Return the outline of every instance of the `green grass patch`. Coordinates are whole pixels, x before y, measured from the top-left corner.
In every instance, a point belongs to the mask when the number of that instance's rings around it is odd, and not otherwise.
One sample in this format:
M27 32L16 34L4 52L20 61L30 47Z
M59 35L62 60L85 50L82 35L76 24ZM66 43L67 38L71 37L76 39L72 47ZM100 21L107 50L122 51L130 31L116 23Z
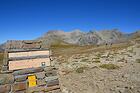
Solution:
M83 59L80 61L85 62L89 61L87 60L89 59Z
M102 68L104 68L109 70L112 69L118 69L120 67L114 64L103 64L99 66Z
M92 61L92 63L100 63L100 60L94 60L96 61Z

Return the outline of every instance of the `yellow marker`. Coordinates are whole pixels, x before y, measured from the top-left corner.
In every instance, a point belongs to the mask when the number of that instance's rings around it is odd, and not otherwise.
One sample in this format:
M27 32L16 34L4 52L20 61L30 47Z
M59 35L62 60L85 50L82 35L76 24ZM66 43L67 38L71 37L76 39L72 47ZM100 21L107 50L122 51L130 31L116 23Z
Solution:
M28 76L29 87L33 87L37 85L36 80L36 76L35 75L32 75Z

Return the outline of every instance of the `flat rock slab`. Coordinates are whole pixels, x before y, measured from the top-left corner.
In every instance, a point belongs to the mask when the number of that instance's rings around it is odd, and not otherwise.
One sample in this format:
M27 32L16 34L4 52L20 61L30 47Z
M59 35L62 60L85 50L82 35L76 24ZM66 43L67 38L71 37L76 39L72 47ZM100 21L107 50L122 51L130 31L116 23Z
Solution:
M11 86L9 85L0 85L0 93L9 93L11 90Z
M27 86L26 82L17 82L19 83L15 83L13 86L13 91L15 92L19 91L26 90Z
M15 71L13 73L14 76L18 75L22 75L29 74L37 72L42 72L43 70L44 69L40 67L38 68L30 68L21 70Z
M26 81L27 77L27 75L18 75L20 76L15 76L15 81L17 82Z
M47 84L48 87L59 85L59 80L58 79L56 80L48 81Z
M49 76L51 77L47 77L45 78L46 82L53 81L53 80L57 80L58 78L58 76Z

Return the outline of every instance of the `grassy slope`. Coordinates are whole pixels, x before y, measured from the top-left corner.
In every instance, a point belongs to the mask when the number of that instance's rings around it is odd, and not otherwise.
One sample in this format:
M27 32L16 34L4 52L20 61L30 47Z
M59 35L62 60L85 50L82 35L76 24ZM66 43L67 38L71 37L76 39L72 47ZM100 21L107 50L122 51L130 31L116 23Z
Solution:
M119 44L114 44L111 46L107 45L109 46L103 45L101 45L97 47L98 46L92 46L94 45L90 46L92 45L88 46L84 46L70 45L59 45L51 46L51 48L53 56L57 57L60 56L61 56L66 59L75 54L89 53L94 52L102 52L106 50L115 50L113 51L123 49L128 47L132 45L128 43L121 43Z

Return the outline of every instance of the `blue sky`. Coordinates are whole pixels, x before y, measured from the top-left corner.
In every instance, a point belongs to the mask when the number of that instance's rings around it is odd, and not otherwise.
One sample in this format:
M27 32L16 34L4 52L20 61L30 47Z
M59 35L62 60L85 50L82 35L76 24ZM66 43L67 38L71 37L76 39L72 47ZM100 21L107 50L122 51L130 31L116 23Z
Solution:
M33 39L38 37L49 30L61 30L70 31L74 29L79 29L84 31L88 31L94 29L96 30L111 29L117 28L122 31L128 33L133 32L137 30L140 30L140 0L0 0L0 43L2 43L6 41L7 40L16 39L20 40L25 39Z

